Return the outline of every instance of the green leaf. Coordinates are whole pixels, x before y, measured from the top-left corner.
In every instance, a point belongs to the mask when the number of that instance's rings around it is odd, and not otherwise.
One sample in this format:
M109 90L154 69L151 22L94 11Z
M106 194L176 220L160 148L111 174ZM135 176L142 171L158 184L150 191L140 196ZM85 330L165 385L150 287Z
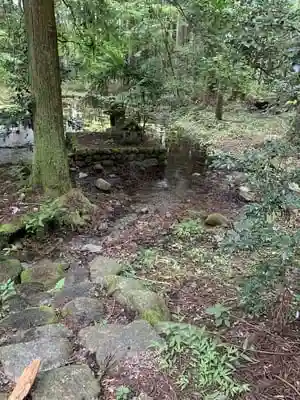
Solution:
M57 282L54 288L49 290L48 292L51 293L57 291L58 291L64 288L65 280L65 278L63 278Z

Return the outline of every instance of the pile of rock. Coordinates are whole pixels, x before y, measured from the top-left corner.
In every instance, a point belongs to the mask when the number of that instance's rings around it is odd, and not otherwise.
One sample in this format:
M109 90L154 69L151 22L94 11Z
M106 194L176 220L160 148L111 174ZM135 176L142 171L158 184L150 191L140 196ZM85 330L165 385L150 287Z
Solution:
M145 287L140 280L121 276L122 266L114 259L98 256L86 266L75 265L71 266L59 261L43 260L31 265L23 265L17 260L2 260L0 264L0 283L5 284L9 278L16 282L16 292L5 303L5 308L9 306L9 313L0 322L0 359L4 376L13 383L17 381L24 369L34 359L41 359L41 368L31 394L33 400L82 399L98 399L100 392L99 377L110 368L115 368L121 362L149 350L154 342L158 343L163 341L153 327L157 322L170 319L169 311L162 297ZM112 296L120 303L136 311L137 319L126 325L105 322L106 317L103 304L103 294ZM78 344L88 353L94 353L99 369L97 377L85 362L74 363L74 343ZM0 399L6 398L6 394L2 393Z

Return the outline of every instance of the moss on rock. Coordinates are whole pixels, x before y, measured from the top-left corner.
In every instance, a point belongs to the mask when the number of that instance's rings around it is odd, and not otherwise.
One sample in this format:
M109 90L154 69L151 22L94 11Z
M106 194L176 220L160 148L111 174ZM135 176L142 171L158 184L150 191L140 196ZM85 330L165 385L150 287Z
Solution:
M24 224L21 219L18 219L14 221L9 223L0 224L0 249L4 247L8 244L9 240L12 236L16 234L24 228Z
M143 284L142 284L137 280L133 278L130 278L119 276L110 275L105 277L105 285L107 289L109 295L110 295L118 291L119 292L127 292L133 290L143 290L144 288Z
M169 320L170 314L164 300L156 293L146 289L130 289L126 290L119 290L114 293L114 297L121 303L129 307L138 312L139 316L144 319L148 321L149 323L154 324L160 321Z
M43 306L39 307L32 307L18 312L12 313L0 321L0 328L11 329L17 329L24 330L39 326L56 323L58 318L54 311L52 307Z
M211 213L213 214L209 214L205 220L205 224L211 226L215 227L216 226L228 226L230 225L229 221L226 217L219 213Z
M10 279L14 281L18 280L19 277L22 271L22 266L19 260L5 257L1 257L0 260L0 284L4 284Z
M58 281L64 277L65 273L65 268L64 263L60 262L53 262L47 259L44 259L35 264L31 267L21 272L21 283L38 282L44 284L45 288L50 288L54 286Z

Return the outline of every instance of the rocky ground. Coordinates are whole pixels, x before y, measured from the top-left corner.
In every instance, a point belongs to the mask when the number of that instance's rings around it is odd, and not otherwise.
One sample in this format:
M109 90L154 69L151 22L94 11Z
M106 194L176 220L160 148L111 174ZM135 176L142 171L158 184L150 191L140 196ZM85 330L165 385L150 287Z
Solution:
M247 358L241 358L234 375L237 382L249 384L249 391L236 397L244 400L287 399L300 398L299 363L300 343L297 323L286 326L284 331L278 329L270 317L258 320L247 318L237 307L237 280L244 275L250 260L241 254L232 258L217 252L218 243L242 211L246 201L233 187L226 174L209 171L186 180L180 173L168 188L165 181L113 181L109 192L100 192L94 185L95 175L79 176L80 171L76 171L77 184L99 208L87 229L71 234L62 230L36 239L28 238L19 241L10 250L8 257L16 261L2 262L0 270L0 283L5 283L9 277L17 282L15 294L6 300L3 318L0 322L0 376L1 400L6 398L19 376L32 359L42 359L41 370L28 399L90 399L116 400L207 399L205 386L201 392L191 385L181 389L178 372L162 369L161 348L165 345L164 322L189 323L196 327L206 327L210 334L240 351ZM205 312L206 308L217 303L221 303L232 307L229 327L216 328L212 317ZM2 216L7 217L10 207L21 207L25 203L20 197L20 193L11 189L14 184L7 175L7 171L2 171L9 200L2 208ZM204 221L208 214L220 213L215 222ZM236 146L235 139L227 143L231 151ZM182 359L177 368L182 371L187 360ZM36 204L33 198L26 206L35 208ZM246 340L252 345L243 348ZM239 149L243 142L239 138L238 143Z

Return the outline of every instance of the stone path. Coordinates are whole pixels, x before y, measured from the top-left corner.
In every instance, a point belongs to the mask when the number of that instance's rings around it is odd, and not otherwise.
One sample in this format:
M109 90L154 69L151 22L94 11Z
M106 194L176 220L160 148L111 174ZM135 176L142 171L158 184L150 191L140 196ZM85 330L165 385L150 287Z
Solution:
M41 368L31 394L33 400L55 400L59 399L90 400L100 398L101 379L108 371L117 369L120 363L149 351L153 348L153 343L158 343L163 341L154 328L157 322L170 319L169 312L163 298L143 285L141 281L122 276L122 267L116 260L98 255L87 265L67 265L60 261L42 260L32 265L22 265L16 260L2 259L1 266L0 284L10 279L14 280L16 292L4 301L4 310L10 310L0 321L0 383L5 391L10 391L25 368L34 359L41 359ZM136 319L125 324L107 322L105 302L108 298L136 314ZM77 354L95 354L96 368L91 369L87 361L88 357L81 357ZM142 394L137 399L152 399ZM0 399L5 399L7 395L3 392ZM5 387L4 382L12 383Z

